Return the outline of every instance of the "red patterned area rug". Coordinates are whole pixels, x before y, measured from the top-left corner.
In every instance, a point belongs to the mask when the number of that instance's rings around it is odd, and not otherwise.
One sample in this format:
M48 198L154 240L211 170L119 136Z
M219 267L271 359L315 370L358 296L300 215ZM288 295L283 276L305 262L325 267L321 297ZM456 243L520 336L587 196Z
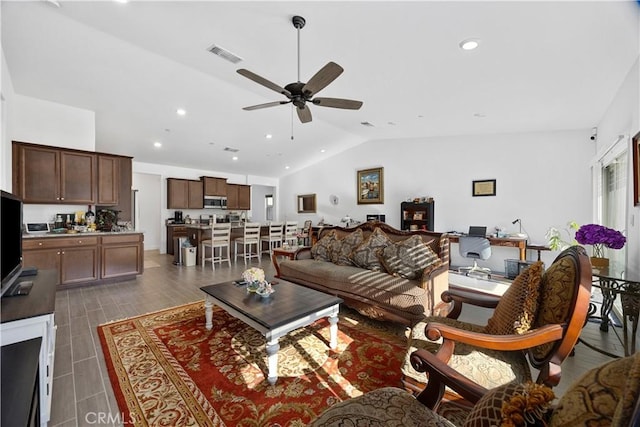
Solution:
M329 322L322 319L307 327L292 332L280 340L277 383L272 387L267 381L265 338L260 333L214 306L213 329L206 331L203 301L98 326L98 330L110 377L121 415L128 424L162 426L304 426L332 404L380 387L400 385L400 370L406 343L404 328L390 323L372 321L346 308L340 315L338 345L334 351L329 348Z

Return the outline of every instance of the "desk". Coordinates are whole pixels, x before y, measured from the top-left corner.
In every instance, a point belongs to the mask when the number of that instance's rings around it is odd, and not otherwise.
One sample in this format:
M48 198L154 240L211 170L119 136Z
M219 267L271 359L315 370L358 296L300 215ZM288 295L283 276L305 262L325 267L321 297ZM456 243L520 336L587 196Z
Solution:
M519 249L519 259L523 261L526 260L527 239L525 238L505 237L507 238L487 237L487 238L492 246L515 247ZM459 243L459 235L447 234L447 236L451 243Z
M640 275L632 275L625 271L622 267L611 265L607 268L601 269L592 268L592 274L598 279L594 286L600 288L602 292L603 300L601 308L601 321L600 330L607 332L609 327L609 314L613 307L614 302L617 296L620 295L623 313L623 338L622 343L624 348L625 356L635 353L636 345L636 339L640 309ZM628 323L631 322L631 341L629 346L629 338Z

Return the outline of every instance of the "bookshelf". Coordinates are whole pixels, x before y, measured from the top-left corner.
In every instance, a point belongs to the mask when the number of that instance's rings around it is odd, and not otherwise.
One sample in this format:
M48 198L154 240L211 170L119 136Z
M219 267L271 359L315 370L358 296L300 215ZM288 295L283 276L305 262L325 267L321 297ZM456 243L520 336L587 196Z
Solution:
M401 230L411 230L411 225L418 229L425 229L430 231L434 231L434 200L422 203L408 202L401 202Z

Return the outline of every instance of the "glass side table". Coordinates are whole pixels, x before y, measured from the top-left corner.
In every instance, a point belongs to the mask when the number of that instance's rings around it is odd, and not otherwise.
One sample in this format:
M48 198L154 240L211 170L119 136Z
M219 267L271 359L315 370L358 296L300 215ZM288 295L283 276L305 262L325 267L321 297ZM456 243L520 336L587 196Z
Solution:
M623 338L621 340L624 348L625 356L635 353L636 345L636 340L640 310L640 274L634 274L627 271L621 266L614 263L607 268L592 268L592 274L598 279L592 284L601 290L603 299L600 312L601 318L600 330L606 332L609 330L609 317L616 299L619 294L622 308ZM629 323L631 326L631 331L629 331ZM631 336L629 340L629 332L631 332Z

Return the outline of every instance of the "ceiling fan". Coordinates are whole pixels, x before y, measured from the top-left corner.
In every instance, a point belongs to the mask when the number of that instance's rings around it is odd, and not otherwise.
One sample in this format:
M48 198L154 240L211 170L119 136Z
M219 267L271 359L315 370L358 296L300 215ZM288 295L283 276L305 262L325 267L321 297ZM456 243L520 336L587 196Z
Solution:
M313 96L332 82L344 71L341 66L333 62L329 62L323 67L306 83L300 81L300 31L304 26L306 22L302 16L293 16L292 21L293 25L298 31L298 82L287 84L284 88L246 69L237 69L239 74L278 93L285 95L288 100L276 101L242 108L248 111L292 103L295 107L299 118L302 123L310 122L313 118L306 102L319 106L357 110L362 106L363 102L349 99L320 97Z

